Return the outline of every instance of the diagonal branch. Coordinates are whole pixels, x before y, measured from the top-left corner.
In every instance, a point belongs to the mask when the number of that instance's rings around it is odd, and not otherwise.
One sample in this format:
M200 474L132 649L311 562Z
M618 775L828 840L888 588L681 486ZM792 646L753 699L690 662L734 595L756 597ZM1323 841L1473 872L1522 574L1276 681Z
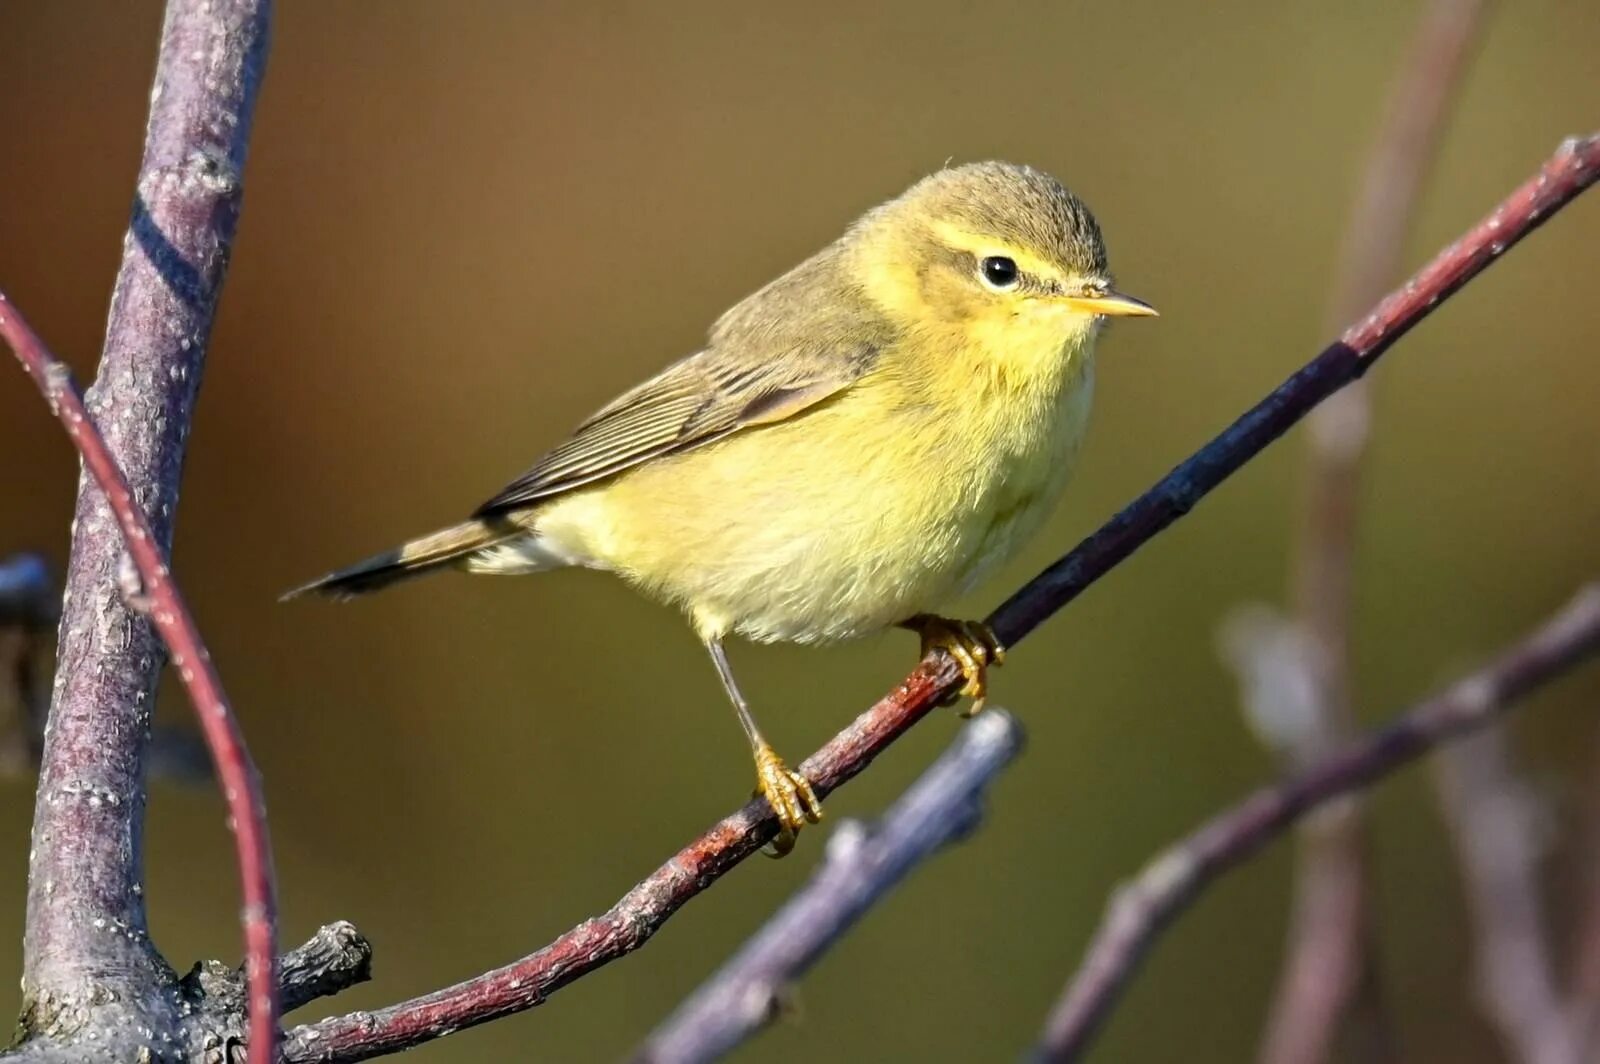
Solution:
M191 698L218 771L234 831L244 898L243 913L254 1057L270 1062L277 1033L277 979L274 932L275 904L270 845L258 776L205 644L166 563L164 551L64 365L53 358L26 321L0 291L0 333L33 378L81 454L86 471L100 487L141 583L139 592ZM81 913L67 913L63 935L60 914L52 922L51 949L71 954L70 932L74 924L101 938L108 937ZM125 800L113 792L84 794L90 808ZM53 879L45 880L43 907L54 905ZM124 936L148 944L143 925ZM47 988L33 984L27 990L37 996ZM84 960L56 954L50 961ZM47 744L45 772L52 768ZM41 796L45 793L46 779L40 779ZM53 822L41 815L46 829Z
M650 1037L634 1058L634 1064L697 1064L719 1058L759 1031L777 1015L784 992L874 904L882 900L914 866L977 827L983 792L1022 748L1022 728L1006 711L992 708L965 726L949 749L885 813L879 824L871 828L852 821L841 824L829 839L822 864L809 880L713 977L678 1008Z
M1327 349L1076 548L1021 589L988 619L1005 646L1012 646L1160 532L1332 393L1362 375L1397 339L1600 177L1600 135L1566 141L1534 176ZM291 1030L285 1040L284 1061L353 1061L396 1052L476 1024L536 1006L561 987L641 946L681 907L775 835L776 823L764 801L755 800L716 824L637 885L603 915L587 920L535 953L464 982L373 1012L337 1017ZM902 683L800 766L822 797L851 779L956 686L961 674L943 654L926 658Z
M1050 1015L1035 1053L1037 1061L1062 1064L1079 1058L1114 1007L1129 979L1160 933L1219 875L1243 862L1308 813L1411 762L1443 742L1496 721L1513 703L1600 650L1600 585L1590 583L1554 617L1484 667L1375 732L1329 756L1292 780L1259 790L1152 859L1141 874L1115 892L1106 915L1080 967Z

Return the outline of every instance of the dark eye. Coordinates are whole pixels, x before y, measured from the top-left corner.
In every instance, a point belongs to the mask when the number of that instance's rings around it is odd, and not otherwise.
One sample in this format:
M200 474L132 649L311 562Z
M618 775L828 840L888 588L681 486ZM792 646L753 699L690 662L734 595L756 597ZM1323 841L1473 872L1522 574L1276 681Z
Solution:
M990 286L997 289L1009 289L1015 287L1019 279L1019 271L1014 259L1002 256L988 256L980 261L980 272L985 282Z

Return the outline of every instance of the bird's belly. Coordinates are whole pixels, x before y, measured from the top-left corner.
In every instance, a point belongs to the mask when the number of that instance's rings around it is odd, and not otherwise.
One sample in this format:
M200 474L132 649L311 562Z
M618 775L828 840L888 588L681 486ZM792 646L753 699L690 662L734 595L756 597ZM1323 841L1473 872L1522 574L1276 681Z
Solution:
M752 432L639 469L601 488L557 502L539 522L541 529L584 544L579 552L597 566L618 571L647 593L682 606L703 636L733 632L758 641L824 642L859 636L932 609L970 586L1017 547L1038 525L1059 493L1080 440L1088 403L1087 382L1080 396L998 450L990 440L974 446L972 431L954 431L946 416L911 423L859 418L845 401L817 415Z

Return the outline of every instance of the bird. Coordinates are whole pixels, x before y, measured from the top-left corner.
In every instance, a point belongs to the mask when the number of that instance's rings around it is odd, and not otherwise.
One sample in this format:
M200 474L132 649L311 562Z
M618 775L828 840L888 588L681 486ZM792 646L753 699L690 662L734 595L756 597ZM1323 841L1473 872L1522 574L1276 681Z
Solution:
M992 161L944 167L857 219L830 245L737 303L711 326L705 345L607 404L465 520L319 578L286 594L351 598L439 568L505 576L579 566L615 573L648 597L680 608L707 651L751 747L758 784L781 825L769 851L781 857L823 810L809 780L789 768L764 737L727 661L726 639L823 645L898 626L919 633L924 655L941 648L957 660L975 712L987 695L987 670L1005 651L986 624L941 616L939 606L969 589L1033 535L1057 501L1077 460L1092 401L1096 337L1108 317L1155 315L1155 308L1114 288L1100 227L1084 203L1052 176L1029 166Z

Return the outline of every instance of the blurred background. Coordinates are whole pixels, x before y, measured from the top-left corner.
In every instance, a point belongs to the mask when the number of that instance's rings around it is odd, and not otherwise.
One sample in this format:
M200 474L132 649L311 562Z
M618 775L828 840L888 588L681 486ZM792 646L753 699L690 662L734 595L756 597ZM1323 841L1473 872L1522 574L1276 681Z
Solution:
M612 394L695 347L720 310L834 237L853 216L946 162L1001 157L1055 172L1097 212L1124 288L1160 306L1161 320L1113 330L1103 343L1096 420L1069 500L1030 549L964 606L982 614L1322 347L1331 273L1353 188L1419 7L1385 2L1113 5L918 1L876 5L282 4L246 178L245 210L206 373L183 496L175 560L265 775L289 944L336 916L354 920L376 943L375 980L322 1008L375 1007L511 960L597 912L750 790L745 742L692 635L678 617L594 573L499 581L445 576L351 605L275 602L283 588L469 511ZM799 1014L738 1059L1007 1060L1025 1046L1096 925L1109 890L1156 849L1278 771L1241 716L1235 682L1216 655L1218 622L1243 602L1281 602L1305 441L1297 433L1029 640L998 675L995 698L1027 723L1030 750L1000 782L981 833L925 867L804 981ZM1355 692L1362 720L1379 721L1544 617L1600 563L1600 301L1593 297L1600 201L1591 196L1561 216L1405 340L1376 373L1378 420L1361 528ZM1 8L0 282L80 376L92 375L138 160L161 5L107 0ZM1532 0L1492 12L1409 244L1409 268L1480 216L1567 136L1598 125L1600 26L1592 0ZM1157 948L1092 1058L1233 1062L1253 1055L1278 975L1294 849L1281 843L1208 894ZM1426 771L1411 770L1376 789L1371 810L1378 971L1408 1061L1501 1060L1473 999L1461 879ZM424 1047L416 1061L615 1060L757 926L823 853L824 825L787 862L750 862L677 916L644 951L583 980L537 1010ZM1515 751L1541 801L1550 912L1561 963L1593 894L1600 671L1590 669L1541 694L1514 725ZM238 954L237 891L220 799L210 789L157 780L150 805L148 890L156 939L173 963ZM771 738L796 758L825 740L911 666L915 639L901 632L832 650L735 646L733 660ZM36 548L63 565L76 473L71 451L27 382L0 380L0 555ZM18 971L32 778L0 781L0 974ZM928 720L827 806L833 820L877 813L954 735L953 713ZM167 685L157 719L188 728L183 692Z

